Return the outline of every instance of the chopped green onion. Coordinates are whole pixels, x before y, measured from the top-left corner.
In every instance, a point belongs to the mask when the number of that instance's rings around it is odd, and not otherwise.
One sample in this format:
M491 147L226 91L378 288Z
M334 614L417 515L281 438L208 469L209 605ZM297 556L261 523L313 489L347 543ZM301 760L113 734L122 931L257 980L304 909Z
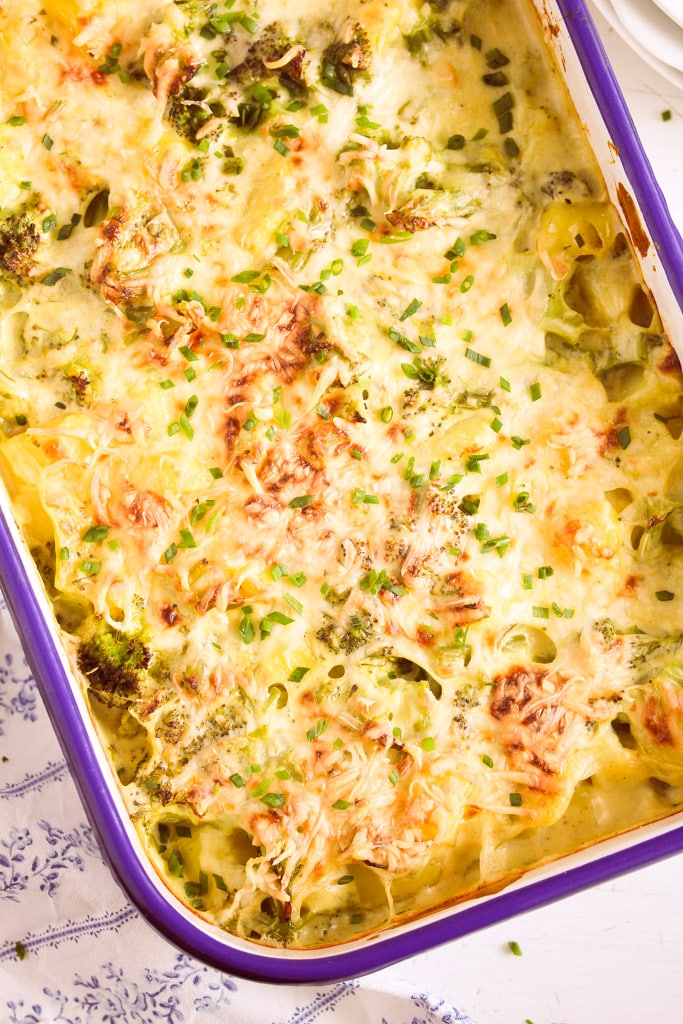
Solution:
M307 730L306 736L308 741L312 742L319 738L327 729L329 725L329 720L325 718L318 720L315 724Z
M53 286L56 284L72 272L71 268L61 267L57 267L51 271L41 279L40 283L47 286Z
M465 357L482 366L487 367L491 367L491 358L479 353L468 346L465 351Z
M272 792L267 792L260 798L261 802L272 808L277 808L283 806L286 801L286 798L284 794Z
M315 496L311 494L306 494L293 498L288 504L288 508L299 509L307 507L313 502Z
M471 245L475 246L483 244L488 241L496 239L496 235L485 229L482 229L475 232L471 235L469 240Z
M631 432L627 424L618 431L618 441L621 448L623 450L627 449L631 443Z
M413 299L402 313L399 319L402 322L413 316L420 308L423 302L417 299Z

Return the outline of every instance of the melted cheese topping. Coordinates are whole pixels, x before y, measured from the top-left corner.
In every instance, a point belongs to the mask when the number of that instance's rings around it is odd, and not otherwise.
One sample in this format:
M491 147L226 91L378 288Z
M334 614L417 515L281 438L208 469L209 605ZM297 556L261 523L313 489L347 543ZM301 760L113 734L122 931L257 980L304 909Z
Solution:
M522 0L287 3L214 4L196 0L6 2L0 6L0 290L1 322L0 463L18 521L41 571L75 671L83 684L141 840L171 889L210 922L257 941L301 947L337 942L499 885L530 866L670 811L683 802L681 425L681 374L531 11Z

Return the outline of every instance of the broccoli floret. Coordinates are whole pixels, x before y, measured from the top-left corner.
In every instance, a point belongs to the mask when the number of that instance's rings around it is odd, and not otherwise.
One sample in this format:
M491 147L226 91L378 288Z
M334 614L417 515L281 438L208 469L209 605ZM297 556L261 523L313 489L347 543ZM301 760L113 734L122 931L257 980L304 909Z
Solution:
M93 691L108 705L125 707L142 694L145 673L152 659L152 653L139 637L118 633L100 632L81 644L78 653L78 665Z
M617 645L626 655L626 661L629 667L636 668L647 666L650 671L666 666L675 658L683 645L683 635L679 634L660 636L649 634L639 629L632 628L621 630L611 618L603 618L593 623L593 631L601 646L608 650Z
M359 23L348 20L337 37L323 52L321 66L321 77L324 85L343 95L354 96L354 84L357 78L370 70L372 62L372 54L368 35Z
M215 15L218 8L217 4L211 0L174 0L175 5L183 15L186 23L188 33L201 28Z
M20 212L11 214L0 222L0 265L3 269L12 273L21 278L27 278L35 265L34 258L40 243L40 234L37 226L29 212L25 210Z
M303 66L306 52L303 46L295 48L296 42L288 37L278 21L265 26L259 37L252 42L243 60L230 71L229 78L240 83L252 83L276 76L280 82L290 93L303 94L307 93L307 86L303 78ZM268 66L281 60L291 50L293 58L280 68L274 69Z
M205 89L187 85L170 100L166 115L168 120L178 135L195 145L199 142L198 134L205 125L213 118L225 116L225 109L219 102L211 101Z
M411 32L404 36L404 41L407 48L413 56L423 57L423 50L432 39L436 38L442 41L447 41L450 37L461 35L461 26L457 19L443 19L436 14L430 12L427 17L421 18ZM428 0L430 6L443 15L450 5L450 0Z
M366 613L357 613L350 616L345 625L340 624L327 614L323 615L323 624L317 633L317 638L333 652L341 651L347 654L352 653L369 642L375 633L371 617Z

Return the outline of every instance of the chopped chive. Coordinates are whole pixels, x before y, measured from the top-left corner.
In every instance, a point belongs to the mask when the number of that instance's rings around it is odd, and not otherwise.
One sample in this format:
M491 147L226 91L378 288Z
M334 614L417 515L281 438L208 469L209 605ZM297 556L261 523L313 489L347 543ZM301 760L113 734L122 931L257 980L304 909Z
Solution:
M297 682L301 682L305 676L310 671L310 667L298 666L293 669L288 678L288 681Z
M474 275L469 275L464 278L460 285L460 289L461 293L467 293L472 287L474 283Z
M503 486L508 483L509 476L507 470L505 472L497 476L495 482L497 487L499 488Z
M396 786L398 784L399 778L398 774L394 769L388 774L388 779L392 786Z
M402 313L399 319L402 322L406 320L412 316L419 310L422 305L421 301L417 299L413 299Z
M433 737L429 736L430 737L424 737L421 741L421 746L424 751L429 752L436 750L436 743Z
M179 878L183 876L184 870L184 864L182 856L178 850L174 848L167 862L168 869L171 875Z
M82 561L81 562L81 569L86 575L91 576L97 575L101 568L101 561L87 559Z
M541 398L542 394L541 386L539 382L536 382L531 385L529 390L531 399L533 402L537 401Z
M674 600L675 596L673 592L666 590L661 590L656 592L655 597L661 602L669 602Z
M479 353L468 346L465 351L465 356L472 361L484 367L490 367L491 363L491 358Z
M508 303L504 303L499 310L501 320L504 326L508 326L512 321L512 316L509 307Z
M41 141L43 146L49 151L53 148L54 142L52 138L46 133L42 137Z
M522 951L520 946L518 942L514 941L509 941L508 946L513 955L518 956L522 956ZM510 794L513 795L519 795L517 794ZM521 803L521 797L520 799L520 805Z
M554 567L547 565L545 565L538 568L538 579L545 579L549 578L554 575Z
M87 529L81 538L88 543L96 543L101 541L107 537L111 529L111 526L103 524L98 524Z
M485 53L485 59L488 67L494 69L498 69L508 64L510 59L502 52L498 48L494 48Z
M490 768L494 768L494 762L490 756L485 754L481 759L484 765Z
M329 720L324 718L318 720L315 724L307 730L306 737L309 742L312 742L319 738L327 729L329 725Z
M237 788L243 788L245 785L245 781L243 777L238 773L234 773L229 777L231 783Z
M284 794L272 792L267 792L260 798L261 802L272 808L278 808L284 805L286 798Z
M51 271L41 279L40 283L47 286L53 286L71 273L71 268L61 267L57 267Z
M297 614L301 616L303 613L303 604L291 594L285 594L284 597L285 600L295 612Z
M271 634L274 624L286 625L291 624L294 620L283 613L275 611L270 613L263 618L259 624L261 639L264 639Z
M548 607L544 606L533 606L532 611L533 618L549 619L550 615Z
M522 794L515 792L509 793L509 801L511 806L518 807L522 806Z
M242 609L242 616L238 628L239 633L242 640L245 644L250 644L253 640L255 636L255 629L250 615L252 610L250 606L244 606Z
M531 440L523 438L514 434L511 438L512 445L515 450L519 450L523 447L531 444Z
M313 501L315 496L310 494L294 497L288 504L288 508L299 509L304 508L310 505Z
M346 810L351 806L351 802L341 799L339 799L331 805L333 809L338 810Z
M176 543L172 543L166 550L163 556L164 560L168 565L176 555L178 550Z
M488 241L496 239L496 235L485 229L480 229L472 234L469 240L471 245L475 246L483 244Z
M194 430L187 416L184 412L179 416L178 423L180 428L189 440L192 440L194 436Z
M632 440L629 428L627 424L618 431L618 441L621 448L623 450L627 449L631 443Z

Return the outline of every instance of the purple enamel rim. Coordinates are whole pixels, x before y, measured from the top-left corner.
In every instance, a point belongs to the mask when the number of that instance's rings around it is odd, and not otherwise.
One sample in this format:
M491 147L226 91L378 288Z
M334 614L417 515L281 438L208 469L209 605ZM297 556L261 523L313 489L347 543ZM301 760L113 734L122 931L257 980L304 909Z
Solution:
M605 854L588 863L558 871L556 875L466 906L449 916L414 925L411 929L338 952L266 956L224 944L201 924L191 922L154 886L142 863L143 852L132 840L112 791L105 779L59 653L45 627L41 606L26 573L7 520L0 513L0 581L19 636L84 805L115 878L144 918L173 944L215 968L257 981L279 983L321 983L356 977L384 967L487 926L683 851L683 825L653 837L635 842L628 849ZM677 301L683 306L683 241L674 227L589 14L582 0L558 0L558 5L612 139L617 147Z
M589 86L611 138L617 149L631 187L639 201L645 222L679 306L683 307L683 240L672 220L665 200L644 150L627 106L592 18L583 0L556 0L567 30L585 73Z

